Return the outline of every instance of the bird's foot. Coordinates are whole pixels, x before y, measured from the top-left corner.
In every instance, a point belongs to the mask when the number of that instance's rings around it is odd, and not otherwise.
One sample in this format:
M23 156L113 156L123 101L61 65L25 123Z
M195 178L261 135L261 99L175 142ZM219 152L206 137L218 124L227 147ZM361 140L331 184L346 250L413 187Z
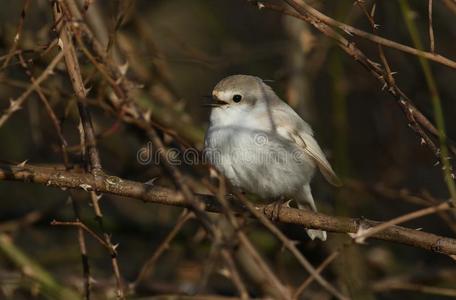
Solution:
M278 221L279 219L280 212L282 207L285 202L285 198L281 197L281 198L273 202L266 207L272 207L272 211L271 220L274 222Z

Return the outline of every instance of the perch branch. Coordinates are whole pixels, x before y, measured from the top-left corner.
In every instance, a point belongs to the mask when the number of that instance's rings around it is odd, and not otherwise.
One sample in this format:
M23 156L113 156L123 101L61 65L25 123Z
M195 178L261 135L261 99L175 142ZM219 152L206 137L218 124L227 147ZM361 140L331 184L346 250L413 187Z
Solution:
M27 165L23 166L17 166L5 164L0 164L0 180L31 182L64 189L68 188L105 193L119 196L132 198L146 202L175 206L186 207L188 203L182 194L171 189L157 186L152 186L112 176L102 175L95 178L89 174L70 172L64 170ZM278 214L278 222L301 225L307 228L321 229L332 232L345 233L357 233L360 227L367 229L381 224L381 222L364 219L329 216L324 214L309 211L283 207ZM400 226L392 226L371 236L373 238L411 246L448 255L456 255L456 240L451 238L441 236ZM214 196L204 195L197 195L198 199L204 203L204 210L214 212L220 212L221 208ZM267 216L272 218L273 208L260 205L256 208ZM238 208L237 211L244 211Z

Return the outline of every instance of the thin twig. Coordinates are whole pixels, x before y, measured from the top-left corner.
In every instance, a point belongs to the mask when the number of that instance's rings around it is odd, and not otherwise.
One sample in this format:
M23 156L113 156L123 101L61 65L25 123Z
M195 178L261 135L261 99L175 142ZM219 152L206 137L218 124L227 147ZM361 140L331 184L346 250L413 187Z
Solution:
M49 76L53 74L53 70L63 57L64 56L63 52L59 52L53 59L46 68L27 89L22 95L15 100L10 100L10 105L3 114L0 118L0 127L2 127L6 121L10 118L12 114L20 109L22 105L29 95L37 89L42 82L46 80Z
M327 25L336 27L347 33L355 35L369 40L375 43L407 53L434 61L452 68L456 68L456 62L441 55L421 50L395 42L371 33L366 32L344 23L337 21L315 9L303 1L301 1L299 5L295 0L283 0L298 11L297 7L302 7L310 15L316 18Z
M435 42L434 38L433 21L433 11L432 13L433 5L433 0L428 0L428 9L429 35L430 47L430 51L431 53L435 53Z
M451 162L450 161L450 153L447 144L447 139L445 125L444 115L438 88L429 64L427 61L419 57L419 61L425 77L430 94L430 98L433 108L435 120L439 134L438 133L440 147L438 153L437 153L442 164L442 171L447 188L453 202L453 205L456 206L456 186L455 182L456 176ZM416 47L422 49L423 47L418 31L413 21L409 15L410 9L407 0L400 0L399 3L407 28Z
M230 251L225 248L221 248L221 253L229 270L229 275L233 282L239 292L240 298L243 300L249 299L249 295L248 290L241 278L232 255Z
M334 296L338 299L349 299L342 294L332 285L321 276L315 269L312 265L302 254L296 247L294 243L289 240L265 215L261 213L250 203L247 200L242 194L236 193L237 198L241 200L242 204L272 233L276 236L291 253L296 257L299 262L319 284Z
M315 270L315 272L319 274L333 261L339 256L339 252L335 251L324 260ZM292 298L298 300L300 296L305 289L312 283L315 278L315 277L311 275L297 288Z
M231 230L233 230L239 244L239 248L238 253L247 257L250 263L257 267L258 271L253 271L254 279L260 284L262 289L269 295L276 299L289 299L291 296L290 292L283 284L260 255L248 237L243 230L235 215L233 210L228 202L225 198L226 190L225 179L223 176L219 176L219 184L218 189L216 189L206 181L206 185L213 193L214 191L218 202L221 206L221 210L231 226ZM225 234L225 239L231 239L230 235ZM251 272L252 270L247 270Z
M393 282L385 281L380 281L382 282L374 283L372 287L375 292L390 292L395 290L400 291L410 291L424 294L428 294L438 296L445 296L455 298L456 296L456 289L439 287L429 286L415 283L403 282L391 281Z
M359 231L355 234L351 235L353 239L357 242L363 242L367 238L373 236L373 235L382 231L392 226L402 223L431 214L447 210L451 208L451 202L444 202L440 204L435 206L434 206L415 211L395 218L371 228L365 229L361 227Z
M111 248L109 244L107 244L105 240L92 230L83 223L80 221L61 221L53 220L50 224L54 226L66 226L77 227L81 228L85 231L87 232L93 237L104 247L110 252L112 251L112 246Z
M173 228L166 236L156 249L151 256L143 265L138 275L135 280L132 284L132 289L137 288L142 281L148 276L150 275L158 259L169 247L171 242L176 236L179 232L185 223L193 217L193 214L189 213L188 210L184 210Z
M22 31L24 24L26 13L30 4L31 0L24 0L24 2L16 32L12 45L1 68L2 69L6 68L11 59L15 54L18 45L21 37L22 35Z

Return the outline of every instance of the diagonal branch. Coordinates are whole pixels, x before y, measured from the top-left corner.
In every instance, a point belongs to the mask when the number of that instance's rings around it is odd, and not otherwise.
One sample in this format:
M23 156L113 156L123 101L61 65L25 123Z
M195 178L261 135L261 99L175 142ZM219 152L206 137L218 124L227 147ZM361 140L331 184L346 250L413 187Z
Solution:
M405 45L399 43L359 29L334 19L322 13L303 1L298 4L295 0L283 0L300 13L307 13L311 16L316 18L325 24L331 26L336 27L351 35L356 35L378 44L404 52L431 60L454 69L456 68L456 62L441 55L421 50Z

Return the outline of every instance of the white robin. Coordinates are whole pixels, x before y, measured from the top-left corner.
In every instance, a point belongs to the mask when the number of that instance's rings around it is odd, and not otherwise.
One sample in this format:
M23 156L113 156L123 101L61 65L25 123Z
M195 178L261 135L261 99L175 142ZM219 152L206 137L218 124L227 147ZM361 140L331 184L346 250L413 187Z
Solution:
M216 85L212 93L210 122L205 139L205 154L210 163L229 180L232 185L242 190L256 194L264 199L277 199L283 197L292 197L297 203L299 208L309 207L313 210L317 211L310 187L310 182L317 168L331 184L338 186L340 182L318 144L314 138L312 129L293 109L280 99L274 92L261 78L247 75L235 75L224 78ZM311 239L319 238L326 241L326 231L307 229L307 233Z

